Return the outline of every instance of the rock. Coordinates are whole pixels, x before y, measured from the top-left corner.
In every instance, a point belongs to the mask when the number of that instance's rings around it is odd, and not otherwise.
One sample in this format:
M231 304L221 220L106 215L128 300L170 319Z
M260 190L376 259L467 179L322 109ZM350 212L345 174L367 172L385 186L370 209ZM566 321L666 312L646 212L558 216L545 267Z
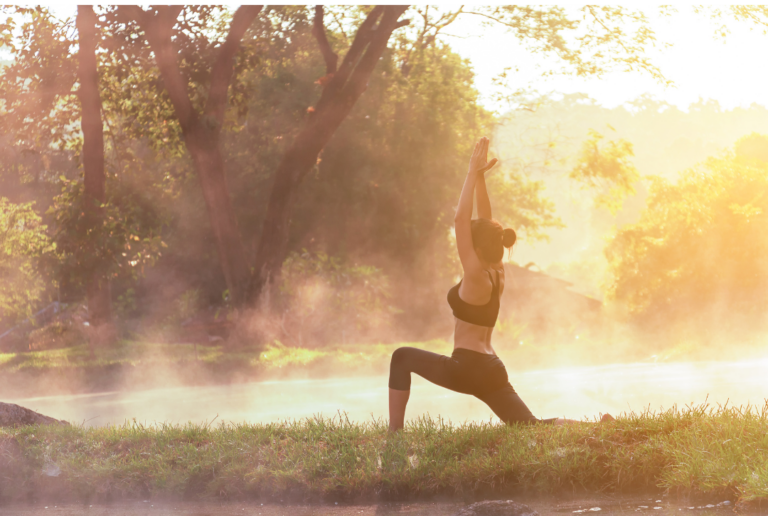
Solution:
M514 502L510 499L505 501L486 501L475 503L464 508L455 514L455 516L538 516L538 512L526 505Z
M0 402L0 427L12 427L30 425L49 425L53 424L68 425L68 422L55 419L38 413L29 409L13 404Z

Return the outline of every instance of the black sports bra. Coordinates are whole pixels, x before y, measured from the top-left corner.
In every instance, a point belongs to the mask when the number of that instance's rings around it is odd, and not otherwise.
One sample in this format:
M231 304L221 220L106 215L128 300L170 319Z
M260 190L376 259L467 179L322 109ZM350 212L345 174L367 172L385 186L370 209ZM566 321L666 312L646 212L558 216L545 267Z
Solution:
M496 270L496 282L494 283L490 271L486 271L491 276L491 280L493 287L489 302L483 305L474 305L467 303L460 298L459 293L459 288L463 280L449 290L447 297L448 302L453 311L454 316L463 321L480 326L489 327L494 327L498 316L500 304L499 297L499 274Z

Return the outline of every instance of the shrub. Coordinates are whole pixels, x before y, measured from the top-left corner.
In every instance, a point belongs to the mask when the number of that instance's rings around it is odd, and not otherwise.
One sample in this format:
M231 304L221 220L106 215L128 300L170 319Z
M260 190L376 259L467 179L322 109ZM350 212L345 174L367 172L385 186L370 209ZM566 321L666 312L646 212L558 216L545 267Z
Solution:
M341 343L366 340L373 333L390 325L390 318L396 311L389 303L389 284L387 276L378 268L371 266L345 264L340 259L321 253L310 253L305 250L301 253L292 253L283 264L281 280L272 309L279 318L277 332L282 340L301 347L313 347L334 342Z

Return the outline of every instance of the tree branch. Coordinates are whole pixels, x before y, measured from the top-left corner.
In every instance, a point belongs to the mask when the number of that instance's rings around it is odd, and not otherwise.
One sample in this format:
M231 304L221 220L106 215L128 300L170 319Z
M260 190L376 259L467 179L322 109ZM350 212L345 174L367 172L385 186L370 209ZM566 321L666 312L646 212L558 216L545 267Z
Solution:
M178 16L177 9L183 6L174 6L173 10L161 7L155 9L154 16L137 6L121 6L118 9L137 21L144 33L152 51L154 52L157 64L164 84L173 104L176 115L185 134L186 134L198 118L188 94L188 86L179 68L171 37L171 30L174 25L168 25L167 17L173 12L177 12L176 17L172 18L173 23ZM164 13L158 17L158 12Z
M328 41L324 24L324 10L322 5L317 5L315 8L315 16L313 22L313 26L312 33L317 41L326 64L326 74L330 76L336 72L338 60L338 55L334 53Z
M372 38L374 33L373 28L384 12L384 6L376 6L368 15L358 29L352 42L340 66L330 79L326 84L316 105L315 113L317 113L335 100L337 93L343 89L350 75L356 66L360 56L368 45Z
M155 11L155 15L159 18L158 22L163 24L163 29L168 31L172 30L180 13L181 13L184 7L183 5L173 5L169 6L150 6Z
M503 21L499 18L485 13L474 11L463 11L463 14L467 14L480 16L491 20L501 25L511 28L519 30L519 26L514 25Z
M146 19L149 14L140 7L136 5L122 5L117 8L118 17L123 19L132 20L136 21L140 26L146 23Z
M355 67L355 65L373 36L373 29L376 23L384 12L385 7L379 5L372 10L360 26L356 34L352 44L346 54L332 82L336 83L340 87L344 85Z
M220 49L211 74L211 84L205 110L205 114L212 117L217 121L219 126L223 123L224 115L226 109L228 88L231 82L234 68L234 58L238 50L243 36L264 6L257 5L255 6L242 6L238 8L233 17L227 37Z
M600 17L595 13L592 5L587 5L585 7L593 18L599 25L603 27L607 34L613 35L613 31L609 29ZM624 44L620 38L617 38L618 43L624 50L629 55L633 54Z
M348 82L344 87L343 93L343 97L356 99L366 89L368 79L387 45L390 36L392 32L398 25L398 20L401 14L405 12L408 6L397 6L387 5L385 9L377 29L373 31L373 36L363 56L355 67Z
M173 28L177 19L179 15L183 10L184 6L182 5L175 5L171 6L170 5L168 22L170 26L169 28Z

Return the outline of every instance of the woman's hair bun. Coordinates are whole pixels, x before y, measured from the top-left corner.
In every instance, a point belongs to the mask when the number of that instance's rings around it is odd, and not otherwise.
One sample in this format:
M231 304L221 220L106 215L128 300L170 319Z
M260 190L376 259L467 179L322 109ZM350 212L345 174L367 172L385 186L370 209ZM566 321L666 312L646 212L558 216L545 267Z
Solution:
M504 247L509 248L513 246L517 238L516 233L512 228L507 228L503 230L503 238L502 242Z

